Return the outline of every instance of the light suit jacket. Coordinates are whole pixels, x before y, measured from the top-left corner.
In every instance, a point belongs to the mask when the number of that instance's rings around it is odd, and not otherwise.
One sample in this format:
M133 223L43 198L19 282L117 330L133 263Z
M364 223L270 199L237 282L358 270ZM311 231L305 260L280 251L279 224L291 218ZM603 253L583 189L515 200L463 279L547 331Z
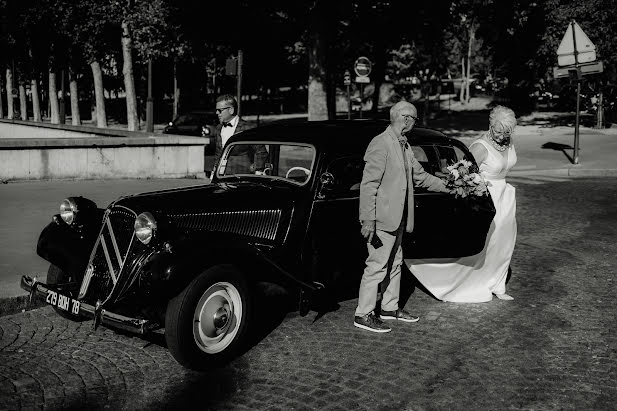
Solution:
M412 233L414 225L414 184L425 187L431 191L448 192L442 180L426 172L421 165L415 158L410 147L405 150L409 168L409 174L405 176L405 166L403 160L403 151L394 131L390 125L383 133L373 138L366 151L364 158L365 164L362 181L360 187L360 200L359 213L360 221L375 220L377 229L391 232L397 230L400 225L404 210L406 195L408 203L407 219L405 230Z

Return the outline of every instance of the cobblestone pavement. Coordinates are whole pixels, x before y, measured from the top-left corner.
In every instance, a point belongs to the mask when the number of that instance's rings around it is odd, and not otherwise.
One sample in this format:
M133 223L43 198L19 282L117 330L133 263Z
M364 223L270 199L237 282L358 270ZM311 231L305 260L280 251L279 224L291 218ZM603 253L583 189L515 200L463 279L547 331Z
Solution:
M156 337L148 341L101 328L93 333L90 322L74 323L57 316L49 307L0 318L0 409L78 408L97 409L154 409L187 407L203 409L391 409L419 410L438 409L614 409L617 398L617 306L614 302L617 255L617 179L578 180L519 178L511 180L517 189L519 233L512 267L513 273L508 290L516 299L512 302L495 300L485 304L440 303L416 288L405 306L422 317L417 324L394 324L391 334L372 334L353 327L352 318L356 300L343 301L336 310L320 315L277 314L276 303L269 307L271 326L250 350L223 369L202 373L191 372L177 365Z

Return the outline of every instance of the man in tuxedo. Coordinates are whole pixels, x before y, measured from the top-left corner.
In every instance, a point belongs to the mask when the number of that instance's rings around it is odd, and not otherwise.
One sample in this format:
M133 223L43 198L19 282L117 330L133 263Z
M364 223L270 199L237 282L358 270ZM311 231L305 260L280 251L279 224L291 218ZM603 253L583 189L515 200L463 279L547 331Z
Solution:
M368 255L359 290L359 299L354 318L354 326L373 332L388 332L392 330L381 320L396 320L406 322L415 322L420 319L398 306L402 258L401 242L404 231L412 232L414 224L414 203L413 190L414 184L439 192L448 192L442 180L427 173L415 158L405 135L411 130L418 119L416 107L410 103L403 101L394 105L390 111L390 124L384 132L373 138L366 151L364 158L365 164L360 189L360 199L359 214L361 226L361 233L367 240ZM389 275L389 281L381 299L381 310L378 318L375 314L379 284Z
M237 99L232 95L226 94L218 97L216 101L216 111L219 121L214 137L215 141L215 156L213 174L216 172L223 150L230 137L242 131L250 128L249 124L241 120L237 114L238 110ZM250 145L238 147L233 151L228 159L225 170L225 174L244 173L252 173L259 172L264 169L264 165L267 159L268 153L265 146L261 145Z

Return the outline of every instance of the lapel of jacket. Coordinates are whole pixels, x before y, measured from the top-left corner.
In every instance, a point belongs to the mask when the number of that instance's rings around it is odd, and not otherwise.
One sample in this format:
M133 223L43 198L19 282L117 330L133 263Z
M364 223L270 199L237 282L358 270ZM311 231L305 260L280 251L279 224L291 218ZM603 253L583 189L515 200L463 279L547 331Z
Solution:
M390 149L396 153L396 155L400 162L400 164L403 168L404 166L403 152L397 137L393 129L389 125L386 131L388 137L386 140L390 146Z
M239 132L243 131L245 126L244 122L240 119L238 119L238 122L234 131L234 135L239 133Z
M216 126L215 141L216 139L215 143L218 143L221 147L222 149L222 138L221 136L222 124L220 123Z

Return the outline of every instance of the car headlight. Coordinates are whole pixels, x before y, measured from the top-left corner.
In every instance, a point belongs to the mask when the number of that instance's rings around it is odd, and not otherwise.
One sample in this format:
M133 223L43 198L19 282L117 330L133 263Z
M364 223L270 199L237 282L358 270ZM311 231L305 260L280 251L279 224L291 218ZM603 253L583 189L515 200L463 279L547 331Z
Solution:
M70 225L74 222L76 213L78 212L77 201L72 197L63 200L60 206L60 215L63 220L66 224Z
M155 234L157 227L156 221L152 215L148 212L144 212L139 215L136 219L134 226L136 238L144 244L147 244L151 241Z

